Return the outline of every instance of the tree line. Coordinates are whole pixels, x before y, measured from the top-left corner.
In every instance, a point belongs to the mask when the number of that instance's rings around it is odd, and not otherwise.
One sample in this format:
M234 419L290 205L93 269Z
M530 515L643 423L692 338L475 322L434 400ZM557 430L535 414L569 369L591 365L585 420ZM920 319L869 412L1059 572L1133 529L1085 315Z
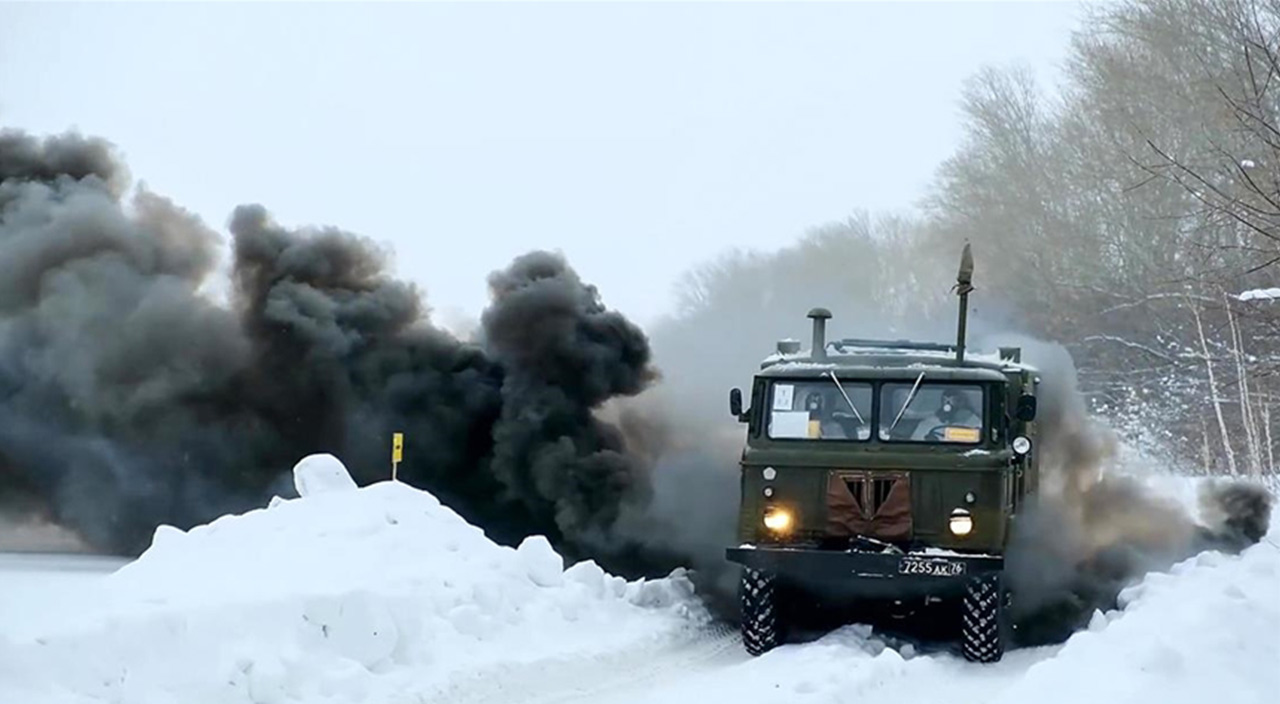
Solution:
M1093 9L1073 34L1062 85L1046 92L1025 68L986 68L967 81L962 98L966 140L938 170L919 212L896 216L861 214L811 230L795 245L770 254L735 251L689 271L678 286L679 309L652 334L660 363L711 350L716 364L697 366L726 386L742 382L778 337L807 335L804 313L813 304L833 308L837 329L880 336L949 338L956 304L948 292L963 243L971 242L978 260L975 329L1018 331L1062 344L1073 354L1083 394L1118 428L1153 436L1183 464L1208 474L1274 475L1280 390L1280 290L1280 246L1280 0L1133 0Z

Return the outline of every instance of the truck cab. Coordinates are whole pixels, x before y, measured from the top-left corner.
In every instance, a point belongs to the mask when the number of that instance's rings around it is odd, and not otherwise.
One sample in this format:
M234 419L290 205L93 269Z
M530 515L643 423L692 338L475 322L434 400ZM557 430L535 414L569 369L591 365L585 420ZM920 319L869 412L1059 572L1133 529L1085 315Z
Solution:
M813 345L803 352L795 340L782 340L754 377L748 406L737 388L730 391L730 410L747 428L740 464L741 497L737 545L726 549L727 559L743 566L741 588L743 641L749 653L760 654L779 644L785 632L785 600L820 594L826 599L958 600L962 617L958 628L964 657L979 662L999 661L1010 637L1007 608L1013 596L1001 578L1005 551L1020 508L1037 489L1036 369L1022 363L1018 348L1003 348L987 354L965 355L962 334L956 345L921 342L824 338L828 310L812 309Z

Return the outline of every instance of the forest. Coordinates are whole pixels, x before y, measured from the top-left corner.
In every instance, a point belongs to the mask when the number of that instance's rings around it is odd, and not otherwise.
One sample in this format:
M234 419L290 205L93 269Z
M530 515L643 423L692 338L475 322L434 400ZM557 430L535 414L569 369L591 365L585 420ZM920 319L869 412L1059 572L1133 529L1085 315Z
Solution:
M1070 351L1089 407L1130 440L1161 448L1172 466L1195 473L1274 478L1280 379L1280 242L1280 3L1275 0L1138 0L1092 7L1074 34L1060 85L1039 86L1028 69L1017 65L986 68L969 79L962 94L966 141L935 173L928 193L914 213L859 211L843 221L817 225L791 246L772 252L736 250L687 271L678 286L679 309L652 331L659 363L682 374L680 360L702 350L716 359L699 365L715 406L729 385L742 384L781 336L807 341L806 310L815 305L834 311L833 329L844 336L954 339L955 298L950 294L962 246L971 243L977 263L971 329L974 341L1012 335L1058 343Z

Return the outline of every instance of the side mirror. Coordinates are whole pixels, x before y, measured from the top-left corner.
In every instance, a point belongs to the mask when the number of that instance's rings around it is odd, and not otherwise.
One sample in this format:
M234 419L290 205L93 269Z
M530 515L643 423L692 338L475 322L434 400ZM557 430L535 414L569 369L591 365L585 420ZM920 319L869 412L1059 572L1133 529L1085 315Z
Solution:
M743 412L743 399L741 390L735 387L730 390L729 398L731 414L736 418L741 419Z
M1033 421L1036 417L1037 411L1037 397L1029 395L1022 395L1018 401L1016 409L1016 416L1018 420L1025 422Z

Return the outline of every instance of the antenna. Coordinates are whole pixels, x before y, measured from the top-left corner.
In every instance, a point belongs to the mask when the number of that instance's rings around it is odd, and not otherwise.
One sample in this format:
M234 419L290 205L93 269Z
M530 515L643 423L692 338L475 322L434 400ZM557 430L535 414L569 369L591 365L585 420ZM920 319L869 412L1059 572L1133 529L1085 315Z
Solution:
M963 249L956 284L953 288L959 298L959 310L957 334L956 357L956 362L964 362L968 308L967 304L969 293L974 290L972 283L974 264L970 244L966 242Z

